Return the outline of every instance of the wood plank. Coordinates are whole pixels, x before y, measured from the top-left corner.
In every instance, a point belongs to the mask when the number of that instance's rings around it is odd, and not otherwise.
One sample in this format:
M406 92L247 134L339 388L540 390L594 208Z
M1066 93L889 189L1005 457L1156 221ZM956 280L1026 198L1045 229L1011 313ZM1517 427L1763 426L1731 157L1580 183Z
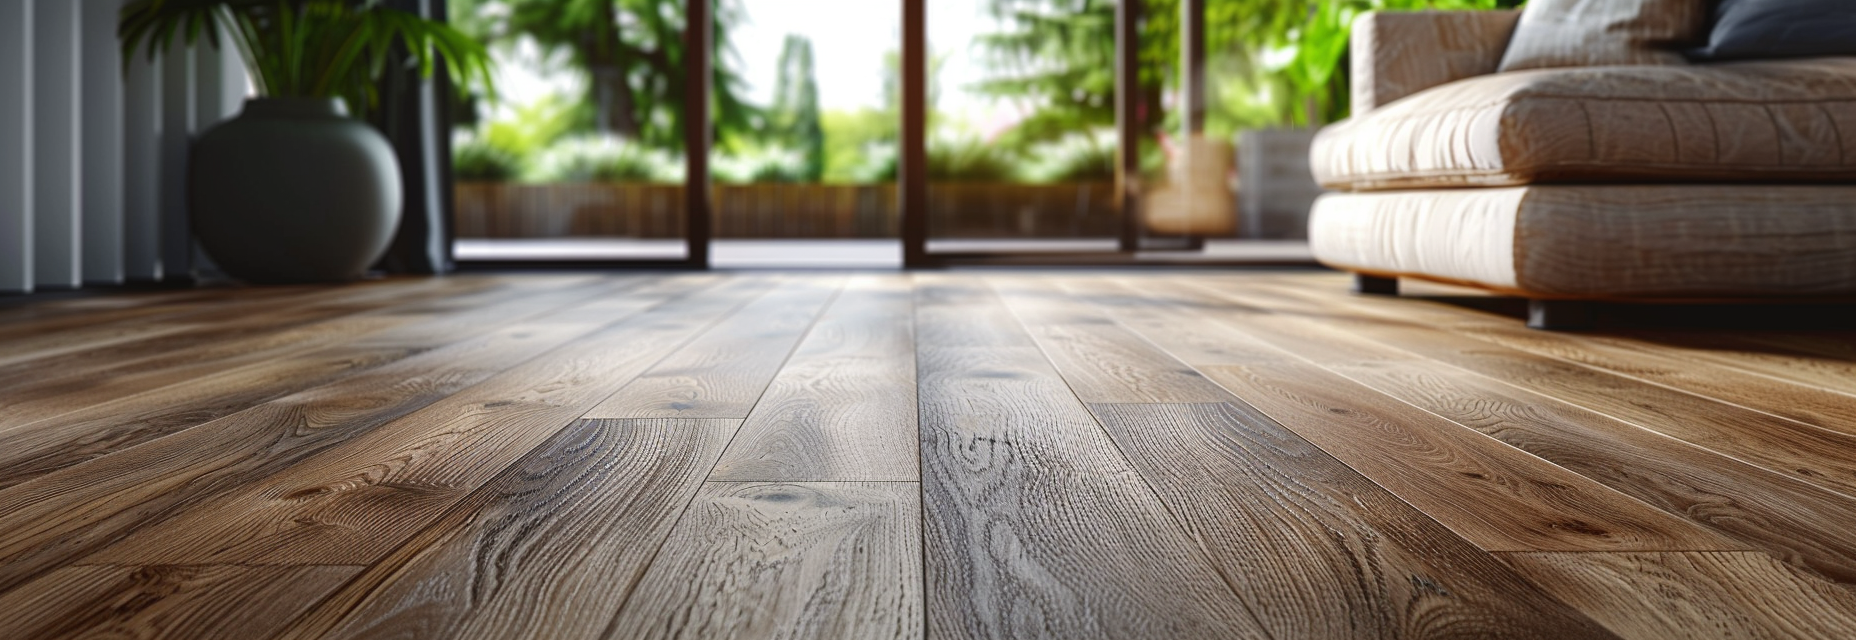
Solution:
M1593 622L1524 581L1505 565L1254 409L1227 403L1209 404L1090 404L1090 408L1239 594L1245 596L1276 638L1596 637L1605 635Z
M1331 299L1319 303L1294 292L1259 288L1246 289L1243 295L1262 297L1381 342L1390 343L1417 354L1604 414L1847 495L1856 496L1856 436L1827 430L1554 359L1485 343L1464 343L1461 337L1435 329L1429 323L1400 319L1391 311L1373 312L1363 318L1358 315L1372 306L1351 300Z
M577 316L572 310L498 329L482 336L262 404L195 427L0 490L0 590L11 589L34 576L87 555L196 504L245 487L472 386L611 322L611 310L595 301L587 305L599 319Z
M475 337L512 324L583 304L586 299L625 290L628 285L583 282L581 286L555 289L544 284L535 291L489 292L460 297L430 308L438 317L418 313L423 307L392 314L406 323L386 328L392 317L366 322L347 336L331 336L328 347L284 359L275 359L202 376L55 416L0 434L0 489L14 484L211 421L287 395ZM444 313L451 304L467 306ZM694 284L679 280L671 286Z
M357 434L286 469L193 505L170 519L142 527L115 544L81 560L85 564L369 564L379 560L455 504L586 413L595 404L677 350L712 323L748 311L742 303L766 293L766 282L738 278L707 294L676 300L611 324L544 351L529 360L365 433Z
M1217 401L1231 400L1255 407L1483 549L1496 550L1743 549L1743 545L1448 420L1379 393L1317 367L1297 362L1276 362L1242 366L1203 366L1203 372L1230 393L1200 393ZM1129 371L1123 380L1154 380L1187 366L1134 336L1119 343L1144 354L1117 357L1111 365ZM1086 388L1071 372L1095 363L1087 354L1061 352L1095 347L1040 339L1072 387ZM1175 376L1174 386L1210 385L1202 379ZM1065 295L1086 301L1091 295L1079 289ZM1182 315L1180 322L1208 322L1202 318Z
M799 341L842 286L842 277L796 277L711 329L613 395L586 415L592 419L668 417L745 419Z
M1029 344L1029 339L990 291L944 277L916 275L930 295L917 297L918 353L920 384L928 636L935 637L1081 637L1104 638L1196 637L1266 637L1259 622L1229 588L1034 346L971 346L976 335L988 342ZM957 329L977 323L999 323L967 335Z
M120 567L116 566L66 567L0 597L0 637L24 639L89 637L104 638L267 638L278 632L286 622L360 571L361 567L333 566L287 567L183 566Z
M407 287L381 291L381 295L345 297L334 301L314 301L264 309L222 322L192 323L185 330L0 366L0 388L9 390L0 402L11 403L19 399L52 395L46 387L74 387L79 383L95 385L95 379L106 375L112 378L171 369L178 366L253 357L327 331L327 325L350 321L351 317L379 316L385 310L425 301L485 291L499 286L486 279L465 278L445 281L444 287Z
M446 512L442 518L352 580L289 628L280 638L329 638L427 637L460 638L589 638L602 636L632 592L739 422L734 420L653 420L579 421Z
M1555 596L1583 610L1622 637L1650 640L1687 637L1751 638L1856 638L1856 594L1837 586L1793 574L1771 557L1758 553L1663 553L1539 553L1503 554L1503 559Z
M1856 395L1754 374L1670 353L1667 347L1599 336L1529 330L1507 318L1471 313L1432 304L1403 305L1398 312L1401 318L1428 322L1461 335L1531 353L1607 371L1623 376L1843 433L1856 433ZM1391 311L1387 305L1372 305L1379 312Z
M1117 324L1108 315L1050 283L1015 280L993 280L1000 294L1079 398L1086 403L1191 403L1227 401L1231 395L1196 371L1155 348L1139 335Z
M1856 532L1848 524L1856 521L1856 501L1819 487L1574 405L1398 349L1399 342L1377 342L1354 331L1302 316L1292 321L1260 315L1224 318L1351 380L1462 424L1671 513L1703 525L1793 564L1798 568L1842 583L1856 583Z
M920 479L912 303L908 280L898 277L864 277L851 280L814 326L747 416L746 422L709 478L713 481L912 481Z
M1617 338L1600 337L1631 345L1676 354L1681 357L1798 384L1846 394L1856 394L1856 356L1842 349L1826 348L1825 333L1800 333L1777 331L1723 332L1719 331L1662 331L1625 330L1616 332Z
M379 289L382 284L365 282L338 287L301 285L235 289L236 295L213 296L202 300L180 301L139 307L75 318L68 317L0 326L0 364L8 364L180 331L191 324L216 322L258 310L302 300L329 300L357 292Z
M704 486L611 628L610 636L628 638L800 638L835 639L921 638L923 634L920 485L913 483L709 483Z

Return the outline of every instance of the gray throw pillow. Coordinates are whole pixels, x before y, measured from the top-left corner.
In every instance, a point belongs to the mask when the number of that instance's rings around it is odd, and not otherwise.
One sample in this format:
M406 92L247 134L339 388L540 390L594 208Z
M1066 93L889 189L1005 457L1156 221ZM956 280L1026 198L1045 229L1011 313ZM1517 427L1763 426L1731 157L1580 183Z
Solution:
M1530 0L1525 7L1498 70L1504 72L1543 68L1636 65L1686 65L1681 51L1705 42L1709 2L1705 0Z
M1697 61L1813 56L1856 55L1856 0L1721 0L1715 12L1715 22L1707 46L1689 51L1687 56Z

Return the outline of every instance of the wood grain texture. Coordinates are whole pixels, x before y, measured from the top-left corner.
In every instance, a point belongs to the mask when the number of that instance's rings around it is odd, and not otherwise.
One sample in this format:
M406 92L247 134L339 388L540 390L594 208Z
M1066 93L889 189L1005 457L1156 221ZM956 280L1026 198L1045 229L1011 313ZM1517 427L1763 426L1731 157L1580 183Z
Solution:
M85 566L64 568L0 596L0 637L22 639L78 638L222 638L227 640L270 637L282 629L286 622L360 571L360 567L330 566L294 567L184 566Z
M1574 551L1623 550L1717 550L1746 548L1741 544L1618 493L1609 488L1430 413L1391 399L1310 364L1278 364L1250 367L1208 366L1206 374L1236 395L1487 551L1549 550Z
M1683 637L1764 638L1774 639L1811 638L1831 639L1856 637L1856 593L1792 573L1769 556L1758 553L1663 553L1536 553L1502 554L1503 559L1555 596L1583 610L1622 637L1649 640Z
M1594 338L1645 350L1667 353L1695 362L1698 366L1726 368L1844 394L1856 394L1856 350L1836 339L1835 334L1826 332L1754 331L1747 332L1622 330L1615 336L1598 336Z
M1225 365L1203 367L1206 374L1231 392L1485 550L1740 549L1745 547L1721 535L1674 516L1493 439L1310 364L1276 362L1244 367ZM1124 368L1159 361L1163 367L1185 367L1165 354L1154 352L1143 358L1122 358ZM1288 355L1307 345L1270 345ZM1181 314L1180 322L1211 322L1201 317ZM1249 318L1247 327L1263 324L1268 318ZM1060 369L1067 378L1071 371L1058 359Z
M454 276L334 287L234 288L119 300L112 296L0 302L0 352L27 356L1 368L0 406L95 398L0 433L0 639L75 636L290 638L465 637L1567 637L1845 636L1856 573L1856 466L1836 424L1856 361L1856 331L1636 332L1537 337L1498 313L1502 300L1413 285L1454 304L1347 297L1342 273L1170 271L1114 272L735 273ZM727 411L726 418L581 419L614 397L652 411Z
M790 280L743 307L740 312L720 323L616 393L587 414L587 418L638 418L661 417L700 418L745 418L801 338L842 286L840 277Z
M266 306L217 322L187 322L184 330L147 339L116 343L0 366L0 386L23 391L22 384L43 384L67 379L146 372L239 356L288 345L298 336L317 336L321 326L360 316L395 315L425 303L457 300L495 292L510 296L514 285L490 279L437 279L407 283L404 287L363 288L337 296L294 300L287 304ZM553 286L542 281L536 288L546 291Z
M740 421L659 419L578 421L451 509L434 523L348 583L291 626L281 638L598 638L608 629Z
M289 396L0 490L0 589L11 588L37 574L75 560L200 502L268 477L350 439L452 395L514 365L593 330L597 325L548 323L518 325Z
M997 285L1008 307L1012 308L1026 329L1080 399L1090 403L1183 403L1222 402L1231 398L1230 394L1205 378L1199 372L1158 350L1136 333L1118 325L1104 313L1051 284L1013 280Z
M1856 436L1832 431L1556 359L1480 342L1465 343L1463 337L1435 330L1432 323L1402 319L1381 305L1386 301L1357 300L1340 296L1309 298L1305 292L1255 286L1245 288L1248 295L1265 297L1289 309L1301 309L1363 336L1398 344L1401 349L1552 397L1848 495L1856 496Z
M705 293L655 306L630 318L605 318L612 324L537 354L531 359L368 432L356 435L284 470L201 503L171 519L144 528L82 562L125 564L367 564L378 560L457 502L586 413L596 403L684 344L708 325L691 319L723 317L763 289L757 282L739 281Z
M611 628L612 637L647 639L870 639L923 637L920 486L915 483L709 483L704 486Z
M1337 372L1451 419L1672 513L1689 519L1838 582L1856 584L1856 508L1856 503L1846 496L1667 437L1573 405L1539 396L1466 372L1414 363L1410 366L1358 365L1335 367Z
M1216 404L1092 404L1091 409L1240 595L1244 596L1275 638L1550 638L1603 636L1595 624L1514 574L1509 568L1254 409L1220 402Z
M810 331L756 404L709 479L719 481L918 481L919 466L912 300L907 280L900 277L864 277L851 280Z
M1556 399L1399 349L1400 341L1377 342L1358 331L1307 318L1293 322L1278 322L1258 317L1230 319L1343 376L1471 428L1664 510L1708 527L1793 564L1798 569L1847 584L1856 584L1856 500L1782 474Z
M1586 366L1700 396L1707 397L1814 426L1847 433L1856 433L1856 396L1721 366L1696 366L1696 361L1671 352L1667 347L1596 336L1529 330L1504 318L1463 313L1429 304L1408 305L1399 316L1452 329L1455 335L1467 336L1519 350ZM1382 312L1390 307L1373 305Z
M271 400L485 334L512 324L585 303L586 299L632 290L628 284L617 287L581 281L576 287L554 288L545 280L532 293L526 290L462 296L446 305L415 305L390 315L406 323L331 337L322 349L191 378L179 377L174 383L131 396L113 399L0 434L0 488L236 413Z
M943 638L1088 637L1109 638L1190 637L1266 637L1263 629L1147 487L1034 346L972 346L971 335L1009 344L1027 340L988 289L944 281L936 282L932 297L918 298L918 354L921 408L928 636ZM940 323L957 315L956 324L1000 323L966 335ZM970 310L967 314L947 314L948 307Z

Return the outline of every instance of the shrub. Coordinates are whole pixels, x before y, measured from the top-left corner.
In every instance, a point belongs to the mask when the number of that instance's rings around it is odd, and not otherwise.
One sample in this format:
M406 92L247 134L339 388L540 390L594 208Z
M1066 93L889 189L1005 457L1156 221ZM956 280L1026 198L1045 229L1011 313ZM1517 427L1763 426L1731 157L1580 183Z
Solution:
M534 160L528 179L537 182L674 182L681 180L680 165L668 154L611 136L584 136L564 139L542 149Z
M1024 172L1025 177L1034 182L1084 182L1113 180L1116 172L1117 148L1113 135L1108 132L1073 133L1055 142L1039 145L1029 151Z
M516 155L476 138L466 138L454 143L452 157L454 175L457 180L469 182L498 182L514 180L522 173L521 160Z
M998 146L971 135L938 135L928 141L928 172L930 180L950 182L1009 182L1017 178L1017 160L1012 154Z
M805 155L799 151L779 146L760 146L717 157L712 168L716 181L728 183L790 183L807 182L810 173Z

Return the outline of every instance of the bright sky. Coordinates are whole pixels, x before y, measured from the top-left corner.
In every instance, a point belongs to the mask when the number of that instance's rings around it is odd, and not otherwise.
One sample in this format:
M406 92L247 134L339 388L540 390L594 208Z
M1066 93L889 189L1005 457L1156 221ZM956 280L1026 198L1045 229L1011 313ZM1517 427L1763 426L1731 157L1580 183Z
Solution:
M831 111L881 106L884 53L900 50L900 1L888 0L742 0L749 19L729 34L749 87L749 100L764 105L771 102L779 56L787 33L805 36L812 40L822 108ZM930 48L943 59L939 77L941 110L992 129L1000 119L1010 119L1004 108L962 89L985 77L968 45L976 34L995 30L994 21L984 13L983 0L935 0L927 7ZM538 50L532 46L519 47L516 55L499 66L498 83L506 101L524 103L550 90L576 96L582 81L570 74L547 72L562 65L541 62Z

